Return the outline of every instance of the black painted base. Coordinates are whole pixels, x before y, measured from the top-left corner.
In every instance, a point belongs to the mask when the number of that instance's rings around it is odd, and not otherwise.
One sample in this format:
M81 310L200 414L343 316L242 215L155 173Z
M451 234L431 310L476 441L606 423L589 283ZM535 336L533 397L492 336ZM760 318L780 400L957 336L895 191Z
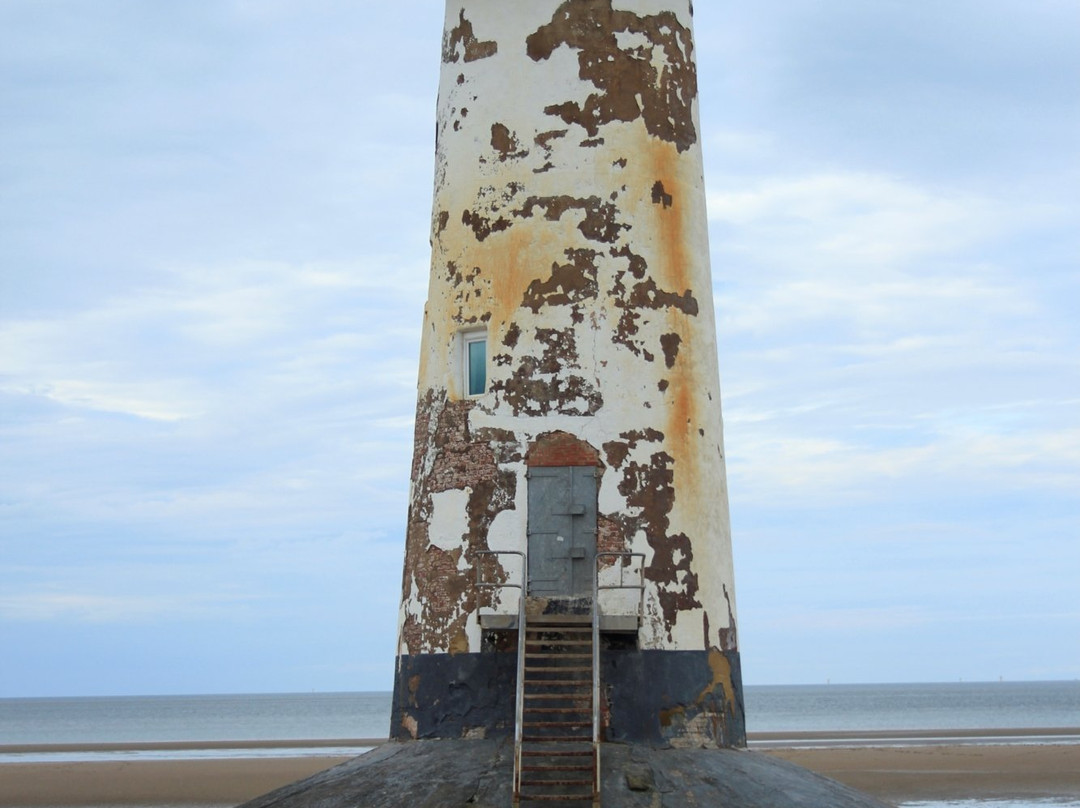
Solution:
M609 649L601 654L601 703L604 740L655 745L744 747L746 740L739 654L734 651L648 651ZM390 736L395 739L485 737L505 737L514 734L516 653L509 650L475 654L399 656L394 691Z

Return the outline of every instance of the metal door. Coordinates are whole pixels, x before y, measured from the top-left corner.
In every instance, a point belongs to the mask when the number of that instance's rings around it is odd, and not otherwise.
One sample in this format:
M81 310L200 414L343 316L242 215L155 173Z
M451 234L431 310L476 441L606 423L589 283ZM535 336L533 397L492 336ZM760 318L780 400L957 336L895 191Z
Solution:
M597 518L597 495L595 467L533 467L528 472L528 594L552 596L586 596L592 593L592 572L595 562Z

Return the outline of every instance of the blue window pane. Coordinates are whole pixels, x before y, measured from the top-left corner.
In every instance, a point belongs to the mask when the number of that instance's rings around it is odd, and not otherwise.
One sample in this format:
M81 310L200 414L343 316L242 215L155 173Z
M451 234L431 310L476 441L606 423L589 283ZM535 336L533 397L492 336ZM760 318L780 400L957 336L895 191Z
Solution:
M485 392L486 386L486 340L475 340L467 343L468 355L468 395L479 395Z

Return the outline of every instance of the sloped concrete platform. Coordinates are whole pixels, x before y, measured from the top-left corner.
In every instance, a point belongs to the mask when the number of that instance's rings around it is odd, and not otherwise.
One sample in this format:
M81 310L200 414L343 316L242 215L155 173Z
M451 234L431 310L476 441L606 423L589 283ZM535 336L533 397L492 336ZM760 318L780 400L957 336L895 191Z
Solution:
M605 744L601 752L603 805L614 808L889 808L886 804L832 780L770 756L742 750L684 749L657 749L641 746ZM510 808L512 796L513 746L508 740L432 740L389 743L352 760L244 803L245 808Z

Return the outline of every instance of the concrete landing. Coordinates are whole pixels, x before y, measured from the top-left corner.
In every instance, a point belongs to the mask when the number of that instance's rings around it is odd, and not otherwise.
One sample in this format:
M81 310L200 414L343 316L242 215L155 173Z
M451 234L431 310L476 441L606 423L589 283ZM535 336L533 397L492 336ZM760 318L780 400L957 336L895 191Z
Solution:
M886 804L836 782L786 762L762 754L742 750L664 749L605 743L601 750L603 805L610 808L888 808ZM369 753L245 803L244 808L511 808L513 743L506 740L435 740L387 743Z

